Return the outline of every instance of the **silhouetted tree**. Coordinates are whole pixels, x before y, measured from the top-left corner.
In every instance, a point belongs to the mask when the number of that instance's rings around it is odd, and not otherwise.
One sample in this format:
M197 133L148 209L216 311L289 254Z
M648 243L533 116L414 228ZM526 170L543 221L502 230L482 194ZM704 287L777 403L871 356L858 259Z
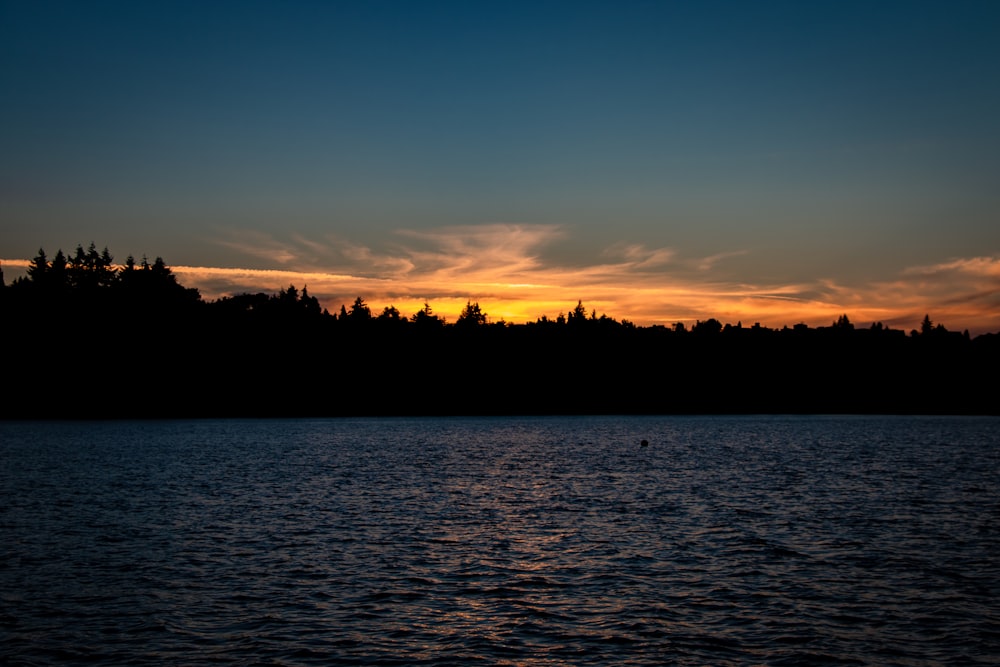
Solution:
M27 275L30 281L39 285L43 284L45 276L48 270L49 266L46 254L43 248L39 248L38 254L30 261L27 271Z
M310 317L318 317L323 313L321 306L317 298L309 295L307 286L304 286L300 298L300 305L303 312Z
M604 329L608 329L617 328L621 326L614 318L602 313L600 317L596 318L598 325ZM592 320L595 319L592 315Z
M398 322L402 321L400 311L392 305L386 306L376 319L383 322Z
M567 321L569 325L579 326L583 325L587 319L586 311L582 303L582 300L578 300L577 304L573 310L567 314Z
M415 313L410 320L421 329L436 329L442 327L445 323L444 319L434 314L429 304L426 301L423 308Z
M350 321L356 323L368 323L371 319L371 310L366 304L362 297L358 296L355 300L348 314Z
M777 330L721 324L716 318L694 324L692 334L683 325L641 327L584 309L581 299L572 311L522 325L491 323L477 302L468 301L454 328L483 334L456 335L426 304L407 321L392 304L375 316L360 296L349 309L343 305L335 325L306 287L289 286L273 294L241 294L204 304L196 291L184 288L160 257L152 263L129 256L120 269L92 244L67 259L60 250L50 262L41 249L25 276L6 287L0 274L0 321L26 324L7 328L5 341L12 375L22 379L22 390L0 402L0 417L135 415L177 416L193 409L208 414L257 414L263 405L267 414L296 414L299 410L286 387L306 385L318 376L352 378L351 390L317 395L303 410L315 414L537 412L583 413L599 411L645 412L842 411L861 412L996 412L995 399L975 384L1000 372L1000 335L971 336L948 331L927 316L912 339L879 323L858 332L844 313L830 326L813 329L803 323ZM138 392L121 392L112 403L102 391L52 391L52 381L90 357L113 369L142 368L158 381ZM582 357L592 363L590 372L552 392L550 384L526 380L548 364L569 364ZM878 377L899 378L891 393L872 382L833 391L827 379L850 368L862 369ZM505 371L489 378L489 387L454 381L467 358L487 358ZM422 374L418 384L385 381L413 358L445 359L442 374ZM288 346L297 346L308 354L308 363L288 363ZM750 379L749 383L719 381L721 377ZM378 322L354 329L350 322ZM583 328L571 331L561 325L573 323ZM47 391L51 401L36 400Z
M456 326L466 328L480 326L486 324L487 320L487 314L482 311L478 302L474 303L468 300L466 305L463 309L456 322Z
M833 328L846 331L854 331L854 325L849 320L847 314L842 314L832 325Z
M113 259L106 247L102 252L98 252L95 244L91 243L88 250L84 251L81 245L77 246L75 253L68 261L68 275L70 284L74 287L80 289L92 290L112 285L115 281L117 274L112 265Z
M720 321L714 318L710 318L704 322L700 321L696 321L695 325L691 328L693 333L701 335L714 335L718 334L722 331L723 327Z
M99 266L104 269L112 270L113 258L109 251L107 247L105 246L101 253L99 262Z
M131 254L127 256L125 264L120 270L118 276L118 284L127 294L134 294L141 282L140 271L133 256Z

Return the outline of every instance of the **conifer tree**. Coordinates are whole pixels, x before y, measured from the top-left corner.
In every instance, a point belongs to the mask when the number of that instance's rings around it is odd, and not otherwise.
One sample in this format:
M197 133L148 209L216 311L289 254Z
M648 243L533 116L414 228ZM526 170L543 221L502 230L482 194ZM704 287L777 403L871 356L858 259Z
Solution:
M49 267L48 261L44 249L39 248L37 256L32 259L27 270L27 274L32 283L42 284Z
M456 326L469 327L481 326L487 323L487 314L482 311L478 302L467 301L466 305L463 309L456 322Z

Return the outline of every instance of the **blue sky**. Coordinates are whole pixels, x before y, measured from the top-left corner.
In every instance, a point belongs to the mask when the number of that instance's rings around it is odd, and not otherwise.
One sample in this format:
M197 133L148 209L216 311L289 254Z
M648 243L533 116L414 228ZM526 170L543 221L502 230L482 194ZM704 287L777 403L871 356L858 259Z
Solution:
M774 327L804 321L820 325L843 311L861 324L878 319L911 329L926 312L953 329L1000 330L1000 5L993 2L365 2L0 2L0 253L8 280L41 245L50 253L93 241L117 255L160 255L207 296L307 283L331 311L360 293L376 307L430 302L447 314L473 298L492 314L513 321L568 310L580 299L611 315L649 324L706 318L757 320Z

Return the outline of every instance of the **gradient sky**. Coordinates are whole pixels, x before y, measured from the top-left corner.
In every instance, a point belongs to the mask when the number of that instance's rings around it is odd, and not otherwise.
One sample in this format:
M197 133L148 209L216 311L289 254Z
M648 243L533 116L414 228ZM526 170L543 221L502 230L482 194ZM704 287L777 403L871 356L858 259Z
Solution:
M452 322L466 300L479 301L491 318L522 322L584 306L644 325L716 317L726 322L826 325L843 312L862 327L876 320L905 329L916 328L925 313L953 330L1000 331L1000 3L992 1L663 2L141 2L0 0L0 262L8 283L41 246L50 254L94 242L117 257L162 256L186 285L200 288L204 297L305 285L332 312L361 294L376 310L391 303L408 315L426 301Z

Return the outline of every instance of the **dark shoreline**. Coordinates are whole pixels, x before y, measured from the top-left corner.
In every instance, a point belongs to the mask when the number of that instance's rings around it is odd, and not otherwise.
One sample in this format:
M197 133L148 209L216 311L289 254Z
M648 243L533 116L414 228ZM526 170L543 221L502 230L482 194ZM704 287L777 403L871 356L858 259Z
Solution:
M1000 334L970 335L949 330L925 317L919 331L904 332L877 323L859 329L844 315L827 327L810 328L803 324L777 329L707 320L687 329L683 325L643 327L587 311L580 301L571 312L525 324L493 322L471 301L456 323L445 323L428 306L408 319L389 306L376 316L360 297L337 315L327 313L307 291L290 287L275 295L245 294L205 303L196 290L183 287L162 261L114 267L108 254L92 248L70 260L36 257L28 277L0 287L7 387L0 403L0 419L511 415L678 414L888 414L999 415L1000 409L995 383L1000 374Z
M75 334L55 340L48 336L22 337L7 364L12 390L1 403L0 418L160 418L661 414L804 414L999 415L1000 405L990 384L1000 375L1000 350L996 337L954 340L934 346L906 336L889 347L860 335L842 340L795 341L777 331L755 344L721 335L707 340L679 339L670 331L622 330L609 337L567 333L546 341L509 326L504 329L465 332L441 331L429 336L339 335L243 328L239 332L210 329L204 335L146 340L142 350Z

